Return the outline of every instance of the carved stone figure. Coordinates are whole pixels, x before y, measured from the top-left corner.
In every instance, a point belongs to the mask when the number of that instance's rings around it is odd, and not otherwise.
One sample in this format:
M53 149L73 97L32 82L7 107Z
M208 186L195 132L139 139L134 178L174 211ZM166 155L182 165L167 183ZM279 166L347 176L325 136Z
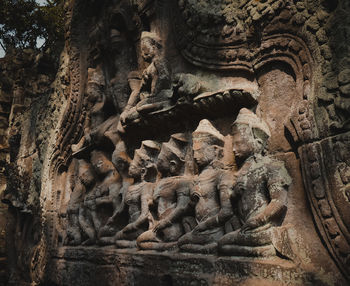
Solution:
M123 0L107 1L65 0L64 48L59 59L59 46L42 52L25 49L18 52L7 50L5 58L0 61L0 166L6 177L6 183L0 171L0 193L5 188L3 200L9 205L7 235L8 266L6 270L3 258L5 238L3 228L6 209L0 207L0 285L4 274L10 274L10 285L229 285L350 285L350 90L349 29L350 1L326 0L173 0Z
M160 150L158 142L148 140L143 141L140 149L135 150L134 157L129 168L129 175L134 178L135 183L129 187L125 195L124 202L128 208L129 222L122 230L118 231L114 237L115 241L117 247L136 247L136 238L143 232L149 228L149 225L153 223L150 212L150 205L152 205L153 200L152 200L154 185L157 175L157 168L155 163L156 157Z
M184 234L186 226L185 215L188 214L190 206L190 191L193 185L193 180L191 176L185 175L185 161L188 148L188 141L184 134L173 134L168 142L162 144L161 150L157 160L157 167L163 177L156 185L153 194L153 200L156 207L156 218L152 229L140 235L137 239L138 246L142 249L148 249L163 250L168 249L177 245L177 241L180 236Z
M164 107L164 101L168 102L172 95L171 86L171 76L168 64L164 57L161 40L157 34L152 32L142 32L141 39L141 55L143 59L148 65L146 69L142 72L141 80L138 87L138 75L135 71L129 74L129 83L132 91L126 107L121 116L121 122L123 126L129 122L136 121L140 114L146 114L160 109Z
M288 188L291 183L291 179L287 171L284 166L284 162L274 158L272 156L264 154L265 148L270 132L266 124L259 119L254 113L246 109L242 109L233 125L233 150L239 169L234 187L231 193L231 198L242 224L241 228L227 234L220 239L218 243L220 252L231 255L242 256L268 256L275 255L275 249L272 244L275 226L280 225L286 211L287 205L287 192Z
M96 174L100 178L97 182L86 195L84 199L84 207L82 210L81 224L84 231L88 236L90 238L83 244L92 244L96 242L97 234L102 226L102 222L97 212L97 206L108 203L112 205L113 198L117 196L121 186L121 179L119 173L115 169L112 163L102 151L95 150L91 152L91 163Z
M81 208L83 207L84 199L87 191L92 187L95 182L95 176L91 164L90 164L84 160L79 160L77 166L78 164L78 176L73 189L67 209L68 219L67 239L66 244L71 245L78 245L82 243L81 230L79 221L83 218L79 218L82 214Z
M231 190L235 180L233 172L223 169L223 165L220 161L223 156L223 148L225 143L223 135L217 130L213 126L208 120L205 119L199 122L198 128L193 133L193 146L194 158L198 166L200 172L195 181L195 185L191 192L191 198L195 203L195 217L197 224L192 231L186 234L179 239L178 244L182 251L209 253L216 251L217 246L217 242L224 234L224 226L233 214L230 198Z
M72 145L73 152L75 152L82 148L85 144L89 144L91 141L91 134L92 130L100 126L103 122L105 118L104 114L103 109L105 102L105 94L104 96L105 88L105 79L101 67L95 69L91 68L88 69L88 79L86 91L86 95L88 99L89 104L92 108L89 115L87 120L85 121L84 130L84 135L77 145Z
M111 198L113 205L113 214L108 220L105 226L100 229L99 234L99 240L100 244L114 244L114 239L104 238L113 236L116 232L121 226L120 218L125 208L125 196L128 189L133 183L134 179L129 176L129 167L131 160L126 151L125 143L121 140L116 146L114 151L112 155L112 160L113 164L117 170L121 177L121 183L120 188L113 194L109 194L114 196Z
M86 93L90 108L88 117L84 124L84 135L78 143L72 146L72 152L79 152L84 146L91 145L98 145L103 139L103 137L107 137L115 145L119 140L119 136L107 131L117 125L119 119L119 115L113 115L108 117L108 104L110 104L107 99L106 94L106 89L105 78L101 67L88 69L88 79Z

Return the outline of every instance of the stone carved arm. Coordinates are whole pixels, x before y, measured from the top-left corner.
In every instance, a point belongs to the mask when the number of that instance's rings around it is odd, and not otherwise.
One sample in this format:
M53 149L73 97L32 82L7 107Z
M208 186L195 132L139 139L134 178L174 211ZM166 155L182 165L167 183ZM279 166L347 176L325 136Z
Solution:
M130 72L128 76L129 85L131 90L131 93L124 111L128 111L129 110L134 106L136 105L139 100L139 96L141 88L141 77L139 73L139 71L132 71L134 72Z
M117 192L115 191L120 189L120 183L116 183L118 184L112 184L108 187L104 193L101 193L101 196L97 197L96 200L96 205L107 204L113 203L114 195Z
M265 224L271 221L275 218L279 217L283 214L287 207L287 191L285 187L278 183L276 183L269 186L269 192L271 200L270 202L264 210L263 212L258 215L258 217L262 224Z
M157 94L162 90L170 88L171 83L169 67L167 61L163 59L159 58L154 59L154 63L157 73L157 75L155 79L154 88L153 92L155 96Z
M144 92L149 92L151 91L152 81L155 75L156 71L154 64L155 63L151 63L143 72L142 74L140 86L139 91L140 94Z
M273 166L272 172L267 173L270 175L267 184L268 192L270 197L270 201L269 203L262 212L248 220L242 227L241 230L243 232L262 226L275 220L279 218L283 215L287 208L287 191L289 186L291 182L291 179L288 173L283 164L276 164L276 166Z
M233 211L230 198L232 193L232 186L235 180L233 174L226 174L221 178L221 182L218 184L220 203L220 211L214 216L210 217L204 221L200 223L195 227L194 231L202 231L208 229L214 228L223 225L229 219L234 215Z
M185 214L189 207L190 202L190 198L189 195L185 195L184 193L180 193L177 197L177 204L175 208L167 217L161 220L157 223L153 229L154 232L157 232L163 229L172 225L176 220L180 218Z
M131 184L130 183L126 183L125 185L124 183L120 191L120 194L122 194L122 197L121 202L118 209L115 210L111 218L113 220L124 211L126 205L125 202L125 193L126 193L128 189Z
M141 212L139 217L134 222L130 223L126 226L123 228L122 232L127 233L127 232L131 232L136 230L144 223L149 219L149 215L150 213L149 209L153 202L152 194L153 190L152 186L147 186L147 187L141 195Z

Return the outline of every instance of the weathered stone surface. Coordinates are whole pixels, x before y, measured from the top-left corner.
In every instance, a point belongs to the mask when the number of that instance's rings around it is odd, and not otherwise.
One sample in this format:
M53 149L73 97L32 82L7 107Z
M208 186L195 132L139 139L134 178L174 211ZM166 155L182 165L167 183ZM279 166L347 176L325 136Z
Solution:
M122 250L94 248L61 248L55 253L54 258L48 267L53 270L48 283L63 285L79 284L84 285L95 285L99 284L108 285L257 285L253 283L266 283L258 285L322 285L328 283L338 283L331 275L314 275L302 270L295 264L279 258L265 260L259 259L218 257L211 255L178 254L169 252L163 253L153 253L148 251ZM71 277L70 272L79 273L76 277Z
M6 187L2 199L8 206L7 247L10 285L33 284L56 285L346 285L350 281L349 144L350 113L346 25L349 8L345 2L335 1L194 1L132 1L107 2L74 0L66 1L66 42L56 74L39 69L40 62L49 63L49 55L35 56L34 51L26 51L14 61L6 87L12 102L11 114L0 119L0 129L9 126L9 146L3 143L10 153Z

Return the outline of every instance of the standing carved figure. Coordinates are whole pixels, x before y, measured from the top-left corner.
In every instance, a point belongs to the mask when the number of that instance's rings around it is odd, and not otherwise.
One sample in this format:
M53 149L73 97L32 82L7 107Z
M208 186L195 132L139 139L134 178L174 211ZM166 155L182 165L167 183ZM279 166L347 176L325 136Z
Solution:
M185 135L180 133L172 135L168 143L163 143L161 149L157 162L157 166L163 177L156 185L153 195L153 200L156 206L156 221L152 229L140 235L137 239L138 246L142 249L149 249L164 250L176 246L178 238L183 235L185 231L183 223L184 217L189 210L190 204L190 193L193 183L192 177L184 175L185 171L185 160L189 143Z
M72 145L72 152L80 152L85 146L92 145L98 145L107 139L115 145L120 139L114 130L119 122L119 114L114 114L110 115L110 108L111 100L107 98L106 90L105 77L102 69L99 65L97 68L88 68L88 80L86 90L86 94L88 102L87 110L89 111L84 124L84 135L78 143Z
M198 128L193 132L193 146L194 158L198 166L200 173L195 182L195 186L191 191L191 197L195 203L195 218L198 224L192 231L186 234L179 239L178 244L181 249L185 251L207 253L215 252L217 247L217 242L224 234L224 226L233 214L230 198L232 187L234 183L234 176L233 172L223 169L223 164L219 161L223 158L224 136L217 130L216 130L208 120L202 120L199 124Z
M129 222L122 230L118 231L114 237L115 241L117 247L125 248L136 247L136 238L142 233L147 230L152 222L149 206L152 205L152 200L154 184L158 172L155 163L156 158L160 150L158 142L147 140L143 141L140 149L135 150L134 157L129 168L129 175L134 178L135 183L128 188L124 198L124 202L128 208Z
M218 243L220 252L231 255L244 256L270 256L275 254L275 249L272 244L274 231L275 227L279 225L283 219L287 206L287 192L291 179L284 165L284 162L264 154L265 146L270 135L270 132L266 124L259 119L254 113L246 109L242 109L233 125L233 149L239 169L237 176L237 180L232 193L231 198L238 212L243 227L223 236Z
M88 78L86 90L86 94L88 102L89 109L89 113L87 118L84 124L84 134L80 141L76 144L72 144L72 151L77 152L86 145L90 144L91 140L91 133L103 123L105 115L103 109L105 102L105 78L102 69L99 67L95 69L93 68L88 68Z

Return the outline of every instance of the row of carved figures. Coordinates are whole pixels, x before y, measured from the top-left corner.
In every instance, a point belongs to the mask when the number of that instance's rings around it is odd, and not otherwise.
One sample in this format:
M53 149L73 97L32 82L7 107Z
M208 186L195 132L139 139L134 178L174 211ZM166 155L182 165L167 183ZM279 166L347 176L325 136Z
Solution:
M181 133L173 134L169 141L161 144L150 140L143 141L140 148L135 151L132 161L127 154L125 144L121 141L117 143L111 159L101 150L91 151L90 162L82 159L78 161L75 180L67 211L68 215L68 227L66 245L114 245L118 248L133 248L157 250L177 250L189 252L212 253L246 256L270 256L276 253L273 242L284 217L287 207L287 193L291 180L283 162L268 154L266 146L270 133L266 124L251 111L243 108L232 125L232 150L237 167L229 167L223 163L225 138L206 118L201 121L191 137ZM108 204L113 206L113 214L107 219L102 220L99 211ZM188 168L190 161L194 161L198 171L195 175Z

